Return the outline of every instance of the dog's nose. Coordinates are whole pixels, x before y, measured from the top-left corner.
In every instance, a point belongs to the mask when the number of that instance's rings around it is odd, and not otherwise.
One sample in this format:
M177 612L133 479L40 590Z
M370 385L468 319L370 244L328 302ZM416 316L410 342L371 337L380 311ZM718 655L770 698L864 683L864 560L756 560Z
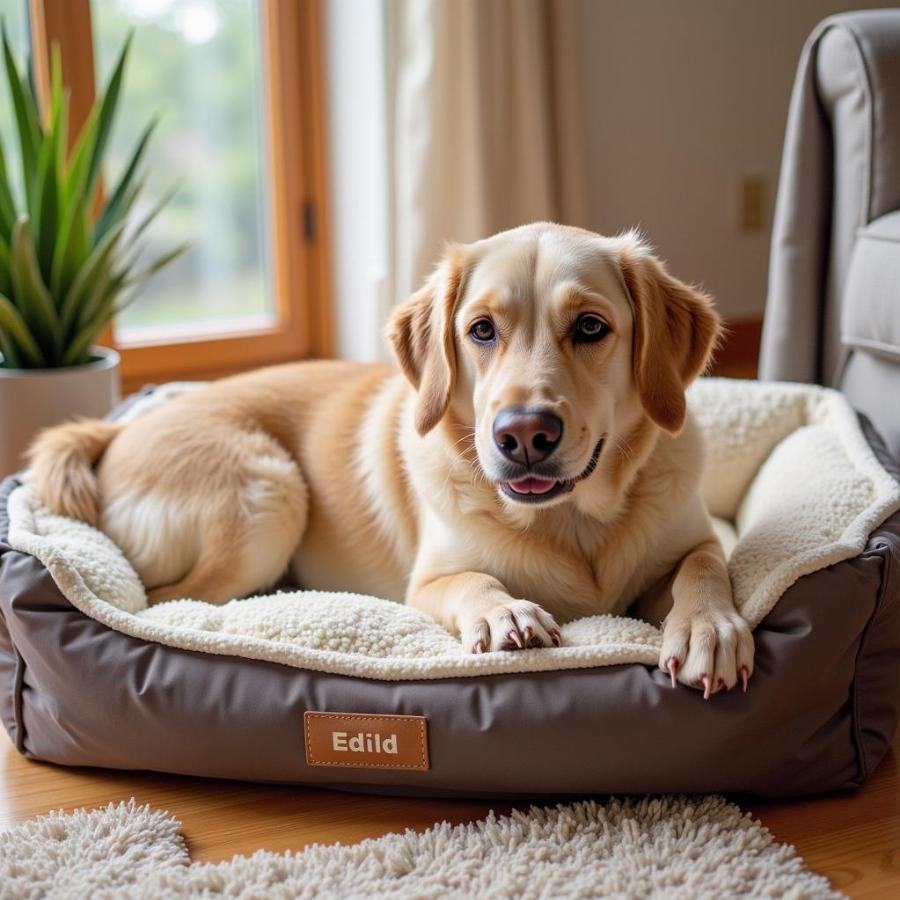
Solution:
M493 435L496 446L503 455L509 459L527 466L544 460L550 456L562 440L563 422L558 416L551 412L539 408L517 407L508 407L498 414L493 425Z

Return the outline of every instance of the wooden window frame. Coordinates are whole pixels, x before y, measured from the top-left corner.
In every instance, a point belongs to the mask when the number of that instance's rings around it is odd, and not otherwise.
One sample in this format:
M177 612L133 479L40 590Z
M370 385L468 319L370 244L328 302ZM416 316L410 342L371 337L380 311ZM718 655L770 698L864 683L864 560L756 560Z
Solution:
M131 390L144 383L178 379L215 377L270 363L329 355L332 351L328 206L326 188L324 87L321 0L261 0L268 157L272 282L274 290L275 322L218 331L213 324L158 338L126 343L116 339L114 327L102 342L121 352L124 389ZM48 91L50 49L55 42L60 47L64 81L70 92L70 129L74 136L85 121L95 98L95 73L90 0L28 0L38 92L45 98Z

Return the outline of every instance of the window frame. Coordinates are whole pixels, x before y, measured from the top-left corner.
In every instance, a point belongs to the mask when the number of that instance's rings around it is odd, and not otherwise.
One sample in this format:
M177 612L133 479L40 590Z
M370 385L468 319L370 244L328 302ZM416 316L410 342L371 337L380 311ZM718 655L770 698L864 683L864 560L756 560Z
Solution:
M153 339L123 342L117 338L114 327L104 333L101 343L115 348L121 355L124 389L132 390L147 382L189 378L211 378L266 364L311 357L325 357L331 353L329 225L328 219L321 0L261 0L267 134L270 250L275 321L271 324L223 329L210 325ZM37 90L43 102L49 92L49 50L55 42L61 50L63 79L70 92L70 134L76 135L87 117L95 98L95 71L90 0L28 0Z

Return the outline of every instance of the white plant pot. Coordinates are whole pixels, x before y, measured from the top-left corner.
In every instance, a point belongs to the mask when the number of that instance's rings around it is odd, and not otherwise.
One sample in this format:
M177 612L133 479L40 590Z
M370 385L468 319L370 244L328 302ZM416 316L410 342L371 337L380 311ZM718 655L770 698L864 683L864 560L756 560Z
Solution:
M76 418L105 416L121 398L119 370L120 357L114 350L97 347L92 350L93 360L85 365L52 369L0 369L0 478L10 474L23 467L22 455L38 431L45 427Z

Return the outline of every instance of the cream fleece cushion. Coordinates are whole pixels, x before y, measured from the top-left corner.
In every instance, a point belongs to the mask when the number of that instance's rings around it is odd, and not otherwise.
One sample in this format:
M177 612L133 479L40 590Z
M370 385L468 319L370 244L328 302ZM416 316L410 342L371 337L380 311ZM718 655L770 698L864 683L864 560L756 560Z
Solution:
M134 570L109 538L81 522L49 515L26 485L10 494L10 545L39 559L74 606L108 626L132 636L190 650L267 660L319 671L388 680L440 678L657 661L662 635L656 627L634 619L603 615L580 619L563 627L565 647L509 653L467 654L457 640L423 613L386 600L342 593L302 591L256 597L216 606L188 599L147 607L145 592ZM864 438L855 414L841 394L825 388L706 378L692 388L689 401L707 436L707 461L701 488L712 513L736 528L729 566L737 605L754 628L798 578L861 553L872 530L900 507L900 486L879 464Z

